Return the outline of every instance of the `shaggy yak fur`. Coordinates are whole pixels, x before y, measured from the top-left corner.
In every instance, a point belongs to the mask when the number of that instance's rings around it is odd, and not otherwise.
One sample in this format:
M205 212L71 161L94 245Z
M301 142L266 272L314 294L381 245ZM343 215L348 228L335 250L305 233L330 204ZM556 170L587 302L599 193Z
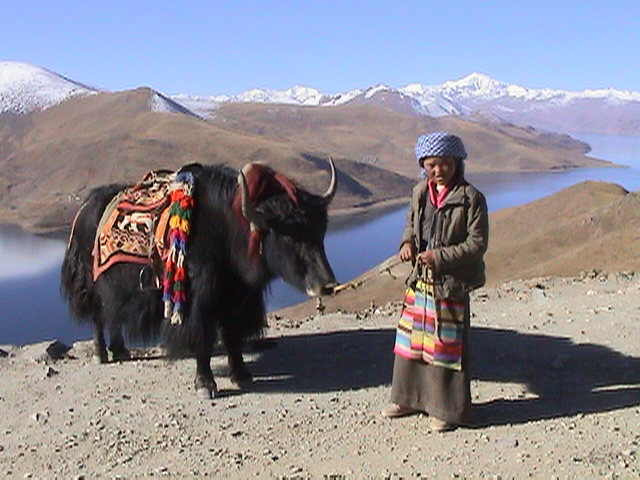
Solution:
M109 360L103 329L109 332L109 348L114 360L127 359L129 355L122 332L124 328L129 338L140 341L150 341L161 337L169 354L182 355L186 352L194 354L197 362L196 389L202 395L210 397L217 391L210 364L212 349L220 337L226 349L232 381L242 386L252 383L252 377L242 358L242 341L262 334L267 324L263 294L268 283L277 276L313 296L333 292L335 277L326 257L323 243L327 225L327 207L335 192L336 182L335 168L331 161L332 181L328 191L322 196L312 194L299 187L286 177L261 164L252 164L244 169L246 181L235 171L223 166L187 165L181 170L193 172L195 180L193 212L187 259L188 287L183 324L174 326L164 318L161 290L141 287L141 265L126 263L115 264L93 281L92 252L100 217L111 199L126 186L110 185L94 189L77 215L61 270L61 289L76 320L93 322L95 355L101 363ZM250 218L243 207L243 183L246 202L254 216Z

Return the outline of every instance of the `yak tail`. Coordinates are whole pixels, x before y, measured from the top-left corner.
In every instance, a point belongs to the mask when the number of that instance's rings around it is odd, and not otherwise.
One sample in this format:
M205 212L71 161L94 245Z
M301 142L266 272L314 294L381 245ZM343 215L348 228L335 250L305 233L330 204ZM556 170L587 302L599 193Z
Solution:
M90 251L87 259L86 245L82 245L82 240L78 237L82 236L83 210L86 204L83 204L74 221L61 269L61 281L60 285L62 296L68 302L72 315L78 319L84 319L90 316L94 304L92 300L93 283Z
M95 290L93 276L93 264L92 255L98 223L108 203L123 187L119 185L112 184L94 189L78 212L72 225L70 236L61 269L60 287L63 298L68 302L72 315L79 320L86 319L95 312L99 305L95 298Z

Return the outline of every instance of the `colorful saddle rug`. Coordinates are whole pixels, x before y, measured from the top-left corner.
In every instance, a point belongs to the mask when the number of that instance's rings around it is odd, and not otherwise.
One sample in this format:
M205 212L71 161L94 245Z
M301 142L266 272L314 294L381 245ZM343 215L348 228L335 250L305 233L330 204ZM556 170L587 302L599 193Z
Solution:
M140 272L140 289L149 288L142 283L151 283L151 288L162 289L165 308L165 317L176 323L182 323L182 310L186 297L186 257L191 215L193 207L193 175L189 172L178 172L159 171L148 173L139 183L118 193L107 206L98 225L93 253L93 276L94 280L116 263L136 263L147 267Z

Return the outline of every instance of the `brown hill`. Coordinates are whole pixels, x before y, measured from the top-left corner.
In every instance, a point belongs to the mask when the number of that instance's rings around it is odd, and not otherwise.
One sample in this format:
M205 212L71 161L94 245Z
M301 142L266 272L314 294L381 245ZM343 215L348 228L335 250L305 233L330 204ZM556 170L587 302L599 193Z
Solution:
M640 191L630 193L618 185L601 182L587 181L563 190L556 194L517 208L501 210L491 215L491 245L486 257L488 279L493 284L513 279L543 276L570 276L586 270L599 270L607 272L624 271L636 271L640 269Z
M501 210L490 214L490 246L485 258L487 269L487 287L496 286L510 280L552 276L571 277L594 271L608 272L640 272L640 191L630 193L618 185L608 183L588 181L563 190L555 194L522 206ZM346 288L334 296L322 300L328 313L338 311L360 311L372 305L380 306L390 302L402 300L405 279L409 273L409 265L399 263L395 255L351 282L352 287ZM312 300L281 310L277 315L298 318L313 314L316 308L316 302Z
M151 107L156 92L143 88L133 91L100 94L71 100L42 112L24 116L0 115L0 223L17 223L28 230L41 233L67 228L80 203L91 187L112 182L135 182L147 171L160 168L175 168L189 162L222 163L238 168L248 161L263 160L293 177L312 191L323 191L328 181L326 158L332 155L338 164L340 187L332 208L338 210L370 205L407 196L417 172L412 150L417 134L436 129L450 130L463 136L470 152L469 170L487 171L544 170L603 164L585 156L586 145L564 136L541 133L535 130L507 125L497 127L450 118L435 119L410 117L378 107L358 105L333 108L308 108L273 105L235 104L223 105L210 121L186 114L155 112Z
M467 171L487 172L526 171L542 171L590 166L603 166L603 162L585 156L589 146L570 137L509 124L488 123L483 118L476 122L469 122L456 117L417 117L370 105L349 105L334 107L297 107L285 105L243 104L223 104L210 121L224 128L283 141L317 152L333 152L334 156L349 158L360 162L373 164L409 177L415 177L417 169L414 159L413 147L418 136L425 132L439 130L450 131L463 137L469 156Z
M190 162L223 163L238 168L248 161L263 160L292 175L312 191L323 192L328 183L328 153L321 158L282 141L221 128L191 115L152 112L149 106L152 93L149 89L100 95L70 101L49 110L27 116L4 117L0 123L0 222L16 223L31 231L42 232L68 226L80 203L91 187L112 182L135 182L147 171L160 168L175 168ZM349 159L336 159L339 165L340 189L335 200L335 207L343 208L372 203L405 195L411 180L371 165L362 165Z

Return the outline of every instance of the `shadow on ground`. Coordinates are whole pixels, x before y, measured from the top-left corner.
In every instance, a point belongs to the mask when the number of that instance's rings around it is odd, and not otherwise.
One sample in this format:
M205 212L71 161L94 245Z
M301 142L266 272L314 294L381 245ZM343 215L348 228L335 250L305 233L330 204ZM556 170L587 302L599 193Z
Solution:
M537 334L525 334L505 329L472 328L472 377L482 381L524 384L528 393L537 396L514 399L497 398L489 402L474 405L474 417L478 426L511 424L590 413L611 411L640 405L640 358L628 356L602 345L589 343L577 344L566 338Z
M605 346L594 344L576 344L566 338L489 328L471 328L471 366L472 378L485 382L514 383L524 385L522 398L496 398L491 401L474 405L475 426L514 424L586 413L603 412L640 405L640 359L624 355ZM390 384L393 365L392 351L395 331L391 329L334 332L281 337L272 348L256 350L261 344L255 344L253 360L247 363L255 378L254 391L269 392L321 392L353 390Z

